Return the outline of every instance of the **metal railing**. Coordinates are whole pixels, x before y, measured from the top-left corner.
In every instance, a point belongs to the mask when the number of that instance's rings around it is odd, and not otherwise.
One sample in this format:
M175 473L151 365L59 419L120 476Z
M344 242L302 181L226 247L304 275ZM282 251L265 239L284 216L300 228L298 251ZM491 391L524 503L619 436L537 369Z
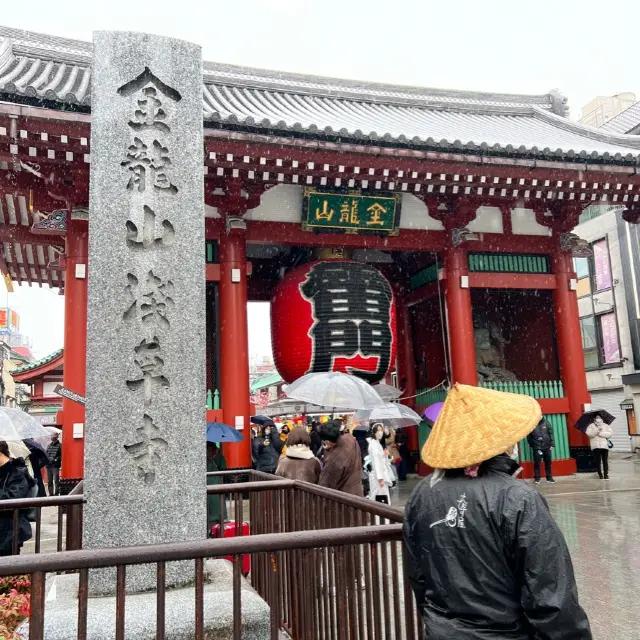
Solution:
M45 580L48 573L79 572L77 638L86 639L88 598L92 569L116 567L114 589L116 602L115 637L119 640L126 638L125 617L127 567L143 564L155 564L157 570L156 613L157 639L165 638L166 575L168 562L194 560L194 638L205 638L204 597L204 558L229 558L233 565L233 639L242 638L242 584L243 560L250 555L249 582L270 609L270 638L276 639L283 630L293 639L348 640L371 638L378 640L417 640L421 633L421 622L405 569L402 545L402 511L376 502L298 481L286 480L258 472L244 471L215 472L207 476L219 476L230 482L207 486L207 494L220 496L220 526L226 506L238 537L135 547L73 551L8 558L0 562L0 576L31 574L32 586L29 638L36 640L45 637ZM242 536L244 518L249 520L250 536ZM249 481L235 482L244 477Z
M249 520L252 536L274 535L285 536L294 533L335 531L354 532L363 527L375 531L378 527L397 526L397 537L392 541L372 541L368 544L348 544L340 549L330 549L324 544L313 550L290 549L278 558L263 554L251 559L250 583L266 602L273 602L273 588L278 589L277 600L281 613L281 627L293 638L325 639L388 638L416 638L421 625L411 589L404 569L400 525L403 520L403 511L373 501L303 482L280 479L254 471L248 473L250 481L245 483L208 486L208 493L231 497L229 513L233 512L236 532L241 530L241 514L246 513L244 496L249 496ZM237 470L207 474L228 478L238 476ZM278 585L273 584L273 573L280 573Z
M4 500L0 502L0 512L11 511L12 527L12 551L14 555L18 554L22 545L20 541L20 519L27 511L36 512L33 521L35 525L32 529L33 538L28 541L34 545L33 552L37 554L41 553L42 541L43 508L56 508L57 514L56 551L68 550L81 548L81 531L83 495L77 494L65 496ZM69 526L72 521L74 526Z

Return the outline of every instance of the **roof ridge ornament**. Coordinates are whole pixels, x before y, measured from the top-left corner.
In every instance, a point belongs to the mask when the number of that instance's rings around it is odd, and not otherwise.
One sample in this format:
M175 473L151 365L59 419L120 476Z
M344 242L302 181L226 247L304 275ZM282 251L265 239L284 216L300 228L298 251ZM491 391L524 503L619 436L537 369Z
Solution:
M567 97L562 94L558 89L551 89L548 94L551 100L551 111L556 114L563 117L568 117L569 114L568 101Z

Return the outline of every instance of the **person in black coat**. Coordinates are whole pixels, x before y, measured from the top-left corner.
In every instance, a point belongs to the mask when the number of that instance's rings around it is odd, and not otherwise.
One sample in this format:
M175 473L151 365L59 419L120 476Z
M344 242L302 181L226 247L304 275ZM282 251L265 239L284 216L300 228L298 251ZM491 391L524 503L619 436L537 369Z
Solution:
M533 432L527 437L527 441L531 448L533 453L534 479L535 484L539 484L541 475L540 473L541 462L544 461L547 482L555 484L552 471L552 454L555 444L553 427L546 419L542 418L537 425Z
M0 508L2 500L11 500L27 498L30 492L30 484L26 467L23 458L12 459L9 454L9 449L6 441L0 440ZM13 511L8 510L0 512L0 556L7 556L13 553ZM24 512L21 512L20 517L18 552L23 543L32 537L31 527Z
M46 452L49 462L47 467L48 485L49 496L58 495L59 493L59 479L61 467L62 450L62 446L57 433L53 433L51 437L51 442L47 448Z
M407 478L408 469L410 457L409 446L409 439L407 434L402 427L396 430L395 439L401 462L398 465L398 479L404 482Z
M540 407L533 398L456 384L448 394L446 402L422 453L423 461L436 470L416 487L406 507L404 537L409 577L423 619L425 636L431 640L593 640L588 619L579 602L571 558L563 536L550 513L544 498L533 488L518 480L517 443L533 429L540 419Z
M262 427L259 435L255 437L252 443L253 455L256 461L256 470L267 473L274 474L277 468L282 450L285 443L281 440L279 434L275 425L266 424Z
M37 497L46 497L47 494L42 476L42 469L46 468L49 463L48 458L43 448L33 440L27 439L23 441L31 453L29 457L33 471L33 477L37 485Z
M362 429L354 429L352 434L357 441L360 448L362 461L364 464L364 460L368 454L368 444L367 439L369 436L369 431Z
M311 450L314 454L318 458L322 457L322 441L318 432L318 422L313 420L310 426L309 432L311 439Z

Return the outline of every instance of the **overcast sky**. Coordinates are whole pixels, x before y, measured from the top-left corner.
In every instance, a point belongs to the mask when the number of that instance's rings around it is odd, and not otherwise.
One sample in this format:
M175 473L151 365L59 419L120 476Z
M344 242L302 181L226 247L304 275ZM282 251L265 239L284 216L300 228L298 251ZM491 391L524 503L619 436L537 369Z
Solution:
M568 98L572 117L579 118L581 107L594 96L630 91L640 96L637 47L640 4L630 0L539 0L526 2L511 0L392 0L179 0L149 0L137 3L129 0L32 0L10 3L10 10L1 12L0 25L90 41L95 29L137 30L182 38L201 44L205 60L321 75L444 88L539 94L557 87ZM8 302L21 313L22 329L32 337L35 351L42 355L62 346L63 298L44 290L17 287ZM268 353L270 348L265 305L252 305L250 312L251 352Z

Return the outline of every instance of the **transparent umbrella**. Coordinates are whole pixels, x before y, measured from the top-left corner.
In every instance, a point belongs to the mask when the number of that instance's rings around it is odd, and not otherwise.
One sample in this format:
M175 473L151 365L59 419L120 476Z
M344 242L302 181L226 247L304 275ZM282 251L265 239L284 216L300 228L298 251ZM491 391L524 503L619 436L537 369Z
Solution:
M387 403L382 406L367 410L360 410L355 413L353 417L354 422L362 424L376 421L392 423L396 428L419 424L422 419L417 413L410 408L404 405L396 403Z
M313 373L305 375L289 385L285 392L288 397L299 401L337 409L371 409L385 404L378 393L366 382L355 376L338 372L329 373Z
M384 401L389 402L399 399L403 392L403 391L393 386L384 384L383 383L379 383L373 386L373 387Z
M25 460L29 457L30 453L28 447L21 442L17 441L9 441L8 444L10 455L13 458L22 458Z
M37 421L27 413L19 409L0 407L0 439L8 441L20 441L26 439L50 436L49 432Z

